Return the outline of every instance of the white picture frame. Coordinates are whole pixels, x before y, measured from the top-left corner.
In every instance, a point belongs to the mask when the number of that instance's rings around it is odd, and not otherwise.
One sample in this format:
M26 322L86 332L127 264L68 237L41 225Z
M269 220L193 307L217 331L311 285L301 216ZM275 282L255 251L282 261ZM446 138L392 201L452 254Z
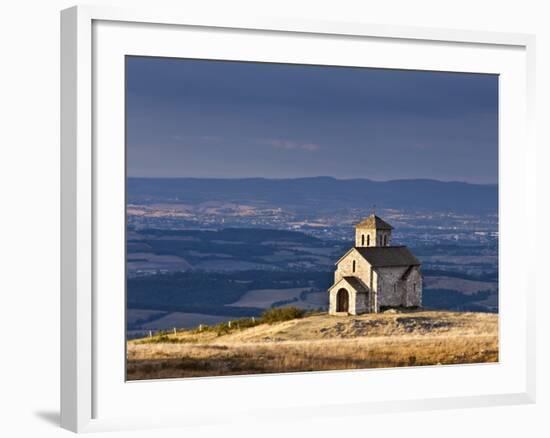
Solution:
M246 17L231 21L215 15L199 16L190 11L134 10L80 5L61 12L61 426L74 432L203 424L256 417L295 418L332 415L362 415L367 413L528 403L535 401L535 276L532 250L515 268L519 282L502 268L513 261L510 253L522 245L534 249L536 232L535 201L535 145L532 132L534 92L534 37L530 35L290 19ZM256 376L138 382L121 382L122 349L124 313L120 313L124 290L120 290L121 224L125 207L121 193L124 178L123 153L120 148L123 137L123 84L120 67L125 54L262 60L418 69L442 69L461 72L466 64L471 71L498 73L503 79L500 90L500 186L502 316L500 334L502 358L499 364L423 368L290 374L283 376ZM270 399L250 401L242 396L236 400L234 409L224 410L214 403L202 410L199 403L216 393L246 393L256 388L274 390ZM130 400L141 397L165 397L166 403L148 407L146 416ZM301 386L305 395L286 405L278 392ZM522 221L528 221L532 234L521 239L509 232ZM352 59L361 47L372 48L370 63ZM365 389L342 398L339 388L353 385ZM110 283L117 290L111 303L102 293ZM174 397L184 391L189 402L174 403ZM192 47L185 47L187 55L180 54L186 38L194 38ZM400 384L413 375L419 386ZM440 382L456 380L456 388L442 387ZM418 389L427 379L434 380L431 388ZM521 215L512 207L521 203ZM296 46L295 52L288 52L289 44ZM228 32L220 44L220 32ZM126 411L117 407L127 404Z

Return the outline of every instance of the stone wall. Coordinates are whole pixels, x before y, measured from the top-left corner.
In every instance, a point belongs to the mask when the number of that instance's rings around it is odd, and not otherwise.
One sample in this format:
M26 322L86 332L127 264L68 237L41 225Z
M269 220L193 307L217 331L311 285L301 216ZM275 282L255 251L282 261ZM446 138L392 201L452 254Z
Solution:
M336 289L333 289L329 290L329 314L335 314L336 312L336 294L338 289L334 288Z
M399 306L403 305L404 299L404 288L399 279L407 269L407 267L389 267L385 268L376 268L377 276L377 286L378 306Z
M352 250L349 254L338 263L334 277L334 285L345 276L353 276L361 279L366 286L370 286L371 268L370 264L356 251ZM355 271L353 271L353 263L355 260Z
M408 277L406 281L406 287L407 291L406 300L406 306L422 307L422 298L423 282L421 272L419 267L415 267Z
M388 267L384 268L377 268L377 286L376 291L378 299L378 307L383 306L421 306L422 288L422 280L419 268L415 267L409 274L406 280L401 280L402 275L407 271L408 267Z
M340 289L346 289L349 295L349 302L348 313L353 315L365 313L369 312L368 303L368 294L360 292L358 294L347 282L343 281L339 286L334 288L329 291L329 314L337 314L336 304L337 306L337 294Z
M368 300L368 293L357 293L356 295L355 306L355 315L366 313L370 312L370 308Z

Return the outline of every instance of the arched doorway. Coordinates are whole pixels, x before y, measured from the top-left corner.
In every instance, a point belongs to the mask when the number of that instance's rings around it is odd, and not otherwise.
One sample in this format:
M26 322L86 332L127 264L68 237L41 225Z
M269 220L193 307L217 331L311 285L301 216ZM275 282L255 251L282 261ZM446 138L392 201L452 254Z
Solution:
M336 297L336 311L339 312L348 312L349 310L349 294L347 290L343 288L342 288L338 290Z

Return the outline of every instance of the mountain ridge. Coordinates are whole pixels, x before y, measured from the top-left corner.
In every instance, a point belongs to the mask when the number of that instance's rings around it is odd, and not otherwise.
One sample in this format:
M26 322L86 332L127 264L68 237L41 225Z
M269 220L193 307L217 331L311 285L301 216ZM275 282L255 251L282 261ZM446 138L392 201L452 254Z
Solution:
M367 178L338 178L326 175L319 175L315 176L274 178L257 176L232 178L233 177L186 177L182 176L174 177L157 177L135 176L128 176L127 179L140 180L200 180L223 181L248 180L249 181L257 180L266 181L291 181L314 180L320 180L341 181L345 182L354 181L362 181L374 183L405 182L431 182L447 184L459 184L479 186L498 186L498 183L477 183L465 181L454 180L448 181L440 180L433 178L400 178L384 180L378 180Z
M464 182L450 182L428 179L405 179L382 181L358 178L352 179L337 179L330 176L274 179L260 177L248 178L143 178L131 177L127 178L127 195L129 203L177 202L195 204L210 201L245 203L277 206L288 205L301 210L314 209L318 210L355 208L375 205L379 208L424 211L449 211L469 213L496 213L498 209L498 185L490 184L476 184Z

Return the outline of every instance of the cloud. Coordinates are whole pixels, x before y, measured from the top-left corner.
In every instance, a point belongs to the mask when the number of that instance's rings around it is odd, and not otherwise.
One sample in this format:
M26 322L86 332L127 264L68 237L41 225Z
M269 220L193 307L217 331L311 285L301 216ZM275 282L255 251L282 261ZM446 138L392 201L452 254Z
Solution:
M311 152L319 150L320 146L317 144L309 142L299 142L290 140L276 139L267 140L267 144L274 148L278 149L287 150L303 150Z

